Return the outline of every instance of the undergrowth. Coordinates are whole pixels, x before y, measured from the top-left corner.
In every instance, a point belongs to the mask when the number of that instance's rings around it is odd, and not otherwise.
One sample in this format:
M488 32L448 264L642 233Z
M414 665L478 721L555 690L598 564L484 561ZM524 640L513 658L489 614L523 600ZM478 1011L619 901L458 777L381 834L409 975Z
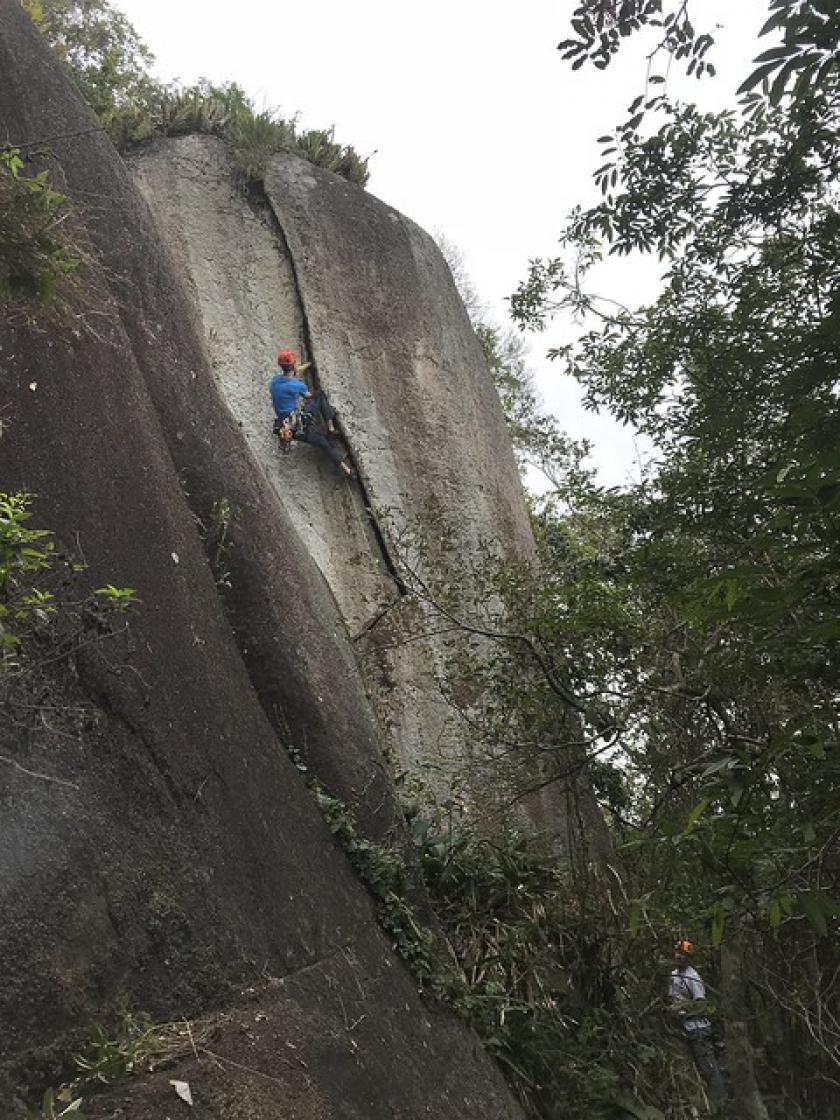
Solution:
M541 1120L689 1120L697 1115L691 1102L698 1099L698 1086L677 1035L670 1033L662 1010L663 967L655 946L641 934L632 940L607 913L597 919L567 867L533 837L512 831L481 836L456 821L449 802L424 804L413 795L406 805L412 841L437 928L432 928L407 899L408 869L401 854L362 836L351 810L311 779L308 784L326 821L376 901L380 924L417 979L421 991L447 1005L474 1031L505 1072L528 1115Z
M57 554L49 531L30 527L32 496L24 492L0 493L0 674L18 674L24 669L26 645L49 631L57 632L56 623L72 614L74 621L71 629L78 638L76 619L83 628L100 629L108 614L121 613L138 602L134 589L107 585L73 602L58 598L48 583L48 577L80 570L78 566ZM62 637L62 644L72 648L65 632Z
M698 1088L679 1041L667 1031L659 1011L662 970L649 941L625 938L615 925L596 926L582 910L579 890L560 860L529 837L513 832L483 837L458 826L448 809L408 807L412 840L434 916L423 918L409 899L415 882L408 862L398 851L364 837L349 807L308 776L306 765L293 753L294 762L304 774L321 813L376 902L379 919L392 944L412 970L421 991L449 1007L477 1034L486 1050L498 1061L528 1116L546 1120L695 1120ZM44 1095L43 1120L67 1116L82 1120L84 1097L96 1088L151 1071L194 1050L199 1027L188 1023L155 1024L148 1015L122 1008L109 1028L96 1027L87 1046L74 1058L76 1077Z
M73 1058L76 1075L56 1089L49 1088L44 1094L41 1102L42 1120L57 1120L62 1117L84 1120L83 1107L85 1097L98 1088L116 1084L130 1077L152 1072L162 1066L194 1053L214 1034L217 1025L212 1019L157 1023L146 1013L133 1010L124 1002L118 1006L113 1020L108 1026L96 1025L87 1043Z
M664 973L654 940L641 931L632 939L604 907L596 914L591 892L554 853L532 837L510 830L488 835L470 830L452 808L454 800L440 804L416 797L416 782L405 808L413 848L408 855L364 836L351 809L310 776L304 763L292 753L326 822L374 899L382 928L412 971L422 992L448 1007L470 1027L501 1066L528 1116L543 1120L694 1120L699 1089L678 1037L670 1035L661 1012ZM43 1098L44 1120L67 1116L82 1120L84 1097L96 1087L149 1071L187 1051L184 1024L157 1025L143 1013L121 1011L111 1027L96 1027L87 1047L75 1059L77 1076ZM36 565L48 558L44 536L34 538L31 562ZM416 905L418 865L431 908Z
M68 222L70 214L66 197L52 188L48 169L35 170L36 153L6 144L0 151L0 302L13 310L23 310L29 318L47 313L56 318L74 287L73 278L85 258L85 252Z
M80 743L98 717L95 708L85 702L68 703L58 679L68 671L74 677L76 656L86 647L120 640L128 628L123 615L139 602L133 589L109 584L89 592L79 590L79 576L82 566L58 552L48 531L30 526L32 495L19 493L0 493L0 741L0 769L26 775L27 780L69 786L75 785L67 771L77 765L63 748L70 739Z

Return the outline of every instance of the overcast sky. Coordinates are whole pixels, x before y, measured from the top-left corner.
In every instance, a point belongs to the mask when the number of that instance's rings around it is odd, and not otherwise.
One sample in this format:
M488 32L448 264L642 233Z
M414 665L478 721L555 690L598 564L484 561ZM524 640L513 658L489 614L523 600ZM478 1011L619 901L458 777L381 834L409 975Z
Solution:
M506 324L506 299L526 275L529 260L552 254L563 219L575 204L596 200L590 176L599 161L596 139L620 121L629 102L643 90L646 68L643 43L601 73L588 67L573 73L555 48L568 34L567 19L574 0L427 0L412 6L388 0L297 0L287 5L258 0L116 0L156 57L155 73L162 79L236 81L263 108L274 108L287 117L298 115L300 128L335 128L335 138L371 158L368 190L436 235L441 234L462 251L465 268L492 321ZM696 16L721 27L713 57L721 76L711 82L679 81L673 69L668 90L673 96L696 97L712 108L729 103L758 49L755 35L767 16L768 0L695 0ZM570 434L594 439L595 459L605 483L623 482L636 456L632 433L580 409L578 389L543 357L550 339L538 334L531 339L531 360L544 400ZM640 268L631 281L634 290L651 282L652 270Z

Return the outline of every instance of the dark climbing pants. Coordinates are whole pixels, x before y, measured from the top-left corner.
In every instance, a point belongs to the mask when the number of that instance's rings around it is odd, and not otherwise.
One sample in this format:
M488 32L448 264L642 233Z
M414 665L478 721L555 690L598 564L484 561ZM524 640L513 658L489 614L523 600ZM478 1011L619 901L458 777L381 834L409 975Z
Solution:
M691 1031L684 1032L696 1067L704 1081L710 1102L714 1106L720 1104L726 1099L727 1093L723 1076L717 1060L710 1026Z
M294 438L303 442L308 443L318 448L337 466L344 460L345 456L322 432L309 430L309 432L296 434Z
M320 420L326 425L335 422L337 414L322 390L315 390L310 397L305 400L302 411L307 418L303 425L299 425L295 431L294 440L307 443L317 448L337 466L346 458L345 453L333 444L324 432L315 429L315 424ZM287 413L280 417L281 422L295 413Z
M317 420L319 417L327 425L334 423L337 415L336 411L332 406L328 400L325 393L321 390L316 390L312 392L311 397L305 400L303 410Z
M327 425L335 422L337 414L322 390L315 390L309 399L304 402L303 411L314 419L315 423L320 419ZM345 456L320 430L314 430L311 423L300 435L296 437L320 449L336 466L342 462Z

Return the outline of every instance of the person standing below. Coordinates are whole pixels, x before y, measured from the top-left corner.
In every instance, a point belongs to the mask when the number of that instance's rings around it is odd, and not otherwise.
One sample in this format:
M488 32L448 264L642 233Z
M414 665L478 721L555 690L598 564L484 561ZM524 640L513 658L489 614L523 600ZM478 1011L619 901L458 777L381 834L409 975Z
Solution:
M706 988L699 974L692 965L693 944L687 940L680 940L674 947L674 967L670 975L668 994L669 1011L678 1021L697 1068L703 1079L711 1106L715 1109L725 1101L727 1094L725 1083L716 1057L712 1034L712 1024L706 1012Z
M278 356L279 371L272 376L269 387L272 402L277 419L274 429L279 432L284 428L291 431L291 438L318 447L336 466L342 474L350 478L353 473L345 455L327 437L336 433L335 419L337 415L322 390L311 392L307 384L299 379L299 373L312 367L310 362L299 368L297 356L292 350L282 350ZM315 425L322 423L329 435L325 435ZM301 410L297 410L301 397L305 401Z

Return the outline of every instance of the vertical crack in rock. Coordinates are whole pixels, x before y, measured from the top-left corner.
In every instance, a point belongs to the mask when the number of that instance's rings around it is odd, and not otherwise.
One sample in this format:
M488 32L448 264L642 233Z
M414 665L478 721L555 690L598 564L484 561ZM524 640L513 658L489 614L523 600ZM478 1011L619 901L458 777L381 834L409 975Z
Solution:
M217 383L256 458L290 518L291 527L322 572L349 628L359 629L378 611L383 600L393 598L396 572L381 528L372 518L364 464L352 447L357 480L345 481L317 449L297 443L289 454L282 454L271 431L272 417L267 384L280 348L287 345L303 355L321 350L312 340L308 314L299 295L297 264L288 248L286 233L268 201L249 202L234 180L227 151L221 141L205 136L188 136L157 145L131 160L135 177L168 244L169 250L191 289L202 320ZM347 428L345 416L340 417L344 434L352 444L355 433ZM321 369L319 385L329 390Z
M407 589L391 553L386 534L377 517L365 481L363 464L351 443L345 439L348 455L355 472L354 484L358 489L381 563L392 579L399 597L407 595ZM270 216L275 232L285 249L294 281L301 314L302 326L301 331L304 341L302 352L314 361L314 371L306 376L313 386L326 391L319 373L317 347L313 340L307 308L298 273L298 263L280 219L268 195L262 193L261 201ZM377 611L363 628L363 632L373 628L390 607L386 607ZM339 429L343 430L342 420L339 414Z
M449 697L450 650L415 597L409 596L397 562L400 537L425 541L416 574L426 585L458 587L485 550L515 562L533 557L533 539L503 413L480 347L441 253L421 228L365 191L294 156L273 157L265 179L266 206L248 204L234 178L227 150L217 137L188 136L162 141L131 159L135 178L193 295L210 349L217 383L255 459L286 512L289 532L317 565L353 644L361 678L386 736L389 754L399 769L435 760L447 772L466 748L467 729L457 723ZM341 477L317 449L300 444L282 455L272 435L267 385L278 349L287 346L314 360L319 384L337 409L358 477L351 482ZM252 656L247 664L257 687L267 695L259 664Z

